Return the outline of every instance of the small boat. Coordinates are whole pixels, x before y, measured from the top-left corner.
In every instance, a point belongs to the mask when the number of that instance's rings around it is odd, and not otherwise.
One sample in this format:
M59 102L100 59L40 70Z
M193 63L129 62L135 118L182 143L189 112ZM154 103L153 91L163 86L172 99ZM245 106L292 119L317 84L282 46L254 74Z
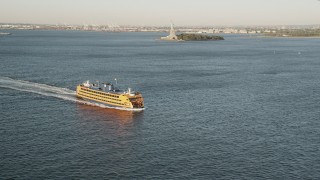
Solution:
M11 35L11 33L4 32L0 32L0 35Z

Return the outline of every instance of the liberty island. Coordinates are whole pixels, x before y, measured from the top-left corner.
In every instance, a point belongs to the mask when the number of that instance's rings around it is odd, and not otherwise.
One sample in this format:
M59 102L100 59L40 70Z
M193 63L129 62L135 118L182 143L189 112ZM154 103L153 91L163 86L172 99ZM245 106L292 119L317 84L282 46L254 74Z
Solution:
M171 28L168 36L164 37L161 37L160 40L171 41L199 41L220 40L224 40L224 38L220 36L211 36L203 34L188 33L184 33L177 35L176 36L175 30L173 26L173 24L171 24Z

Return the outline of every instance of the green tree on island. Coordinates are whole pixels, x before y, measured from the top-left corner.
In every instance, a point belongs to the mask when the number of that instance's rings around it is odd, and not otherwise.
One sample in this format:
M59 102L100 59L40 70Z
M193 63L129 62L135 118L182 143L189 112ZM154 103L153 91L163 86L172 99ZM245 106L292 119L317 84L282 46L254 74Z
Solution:
M183 33L178 35L177 34L177 38L180 40L189 41L200 41L217 40L224 40L224 38L220 36L214 36L199 34L187 34Z

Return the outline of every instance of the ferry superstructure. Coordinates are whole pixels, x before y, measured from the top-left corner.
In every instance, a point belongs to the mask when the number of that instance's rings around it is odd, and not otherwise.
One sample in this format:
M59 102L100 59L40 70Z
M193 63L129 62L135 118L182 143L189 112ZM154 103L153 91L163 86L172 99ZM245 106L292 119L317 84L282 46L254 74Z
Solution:
M129 87L126 91L116 88L113 84L109 83L102 83L100 86L100 83L91 83L87 81L77 86L76 93L77 97L93 102L102 104L113 107L118 107L126 109L139 110L143 110L144 108L144 100L141 93L132 91Z

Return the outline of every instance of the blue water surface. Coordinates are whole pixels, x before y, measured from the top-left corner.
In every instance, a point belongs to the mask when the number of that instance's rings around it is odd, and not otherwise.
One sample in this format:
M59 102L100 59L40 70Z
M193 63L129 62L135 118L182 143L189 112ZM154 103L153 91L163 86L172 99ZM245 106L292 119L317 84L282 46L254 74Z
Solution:
M169 42L156 40L165 33L122 33L63 31L43 31L11 30L12 35L0 37L0 179L182 179L320 179L320 39L306 38L263 38L254 36L226 35L224 41L192 42ZM141 92L145 99L146 110L142 112L128 112L91 106L37 92L44 85L75 90L76 85L87 80L113 81L116 77L118 84L121 88L131 87ZM18 81L29 82L34 91L23 91L24 87ZM9 82L20 87L13 89L3 84Z

